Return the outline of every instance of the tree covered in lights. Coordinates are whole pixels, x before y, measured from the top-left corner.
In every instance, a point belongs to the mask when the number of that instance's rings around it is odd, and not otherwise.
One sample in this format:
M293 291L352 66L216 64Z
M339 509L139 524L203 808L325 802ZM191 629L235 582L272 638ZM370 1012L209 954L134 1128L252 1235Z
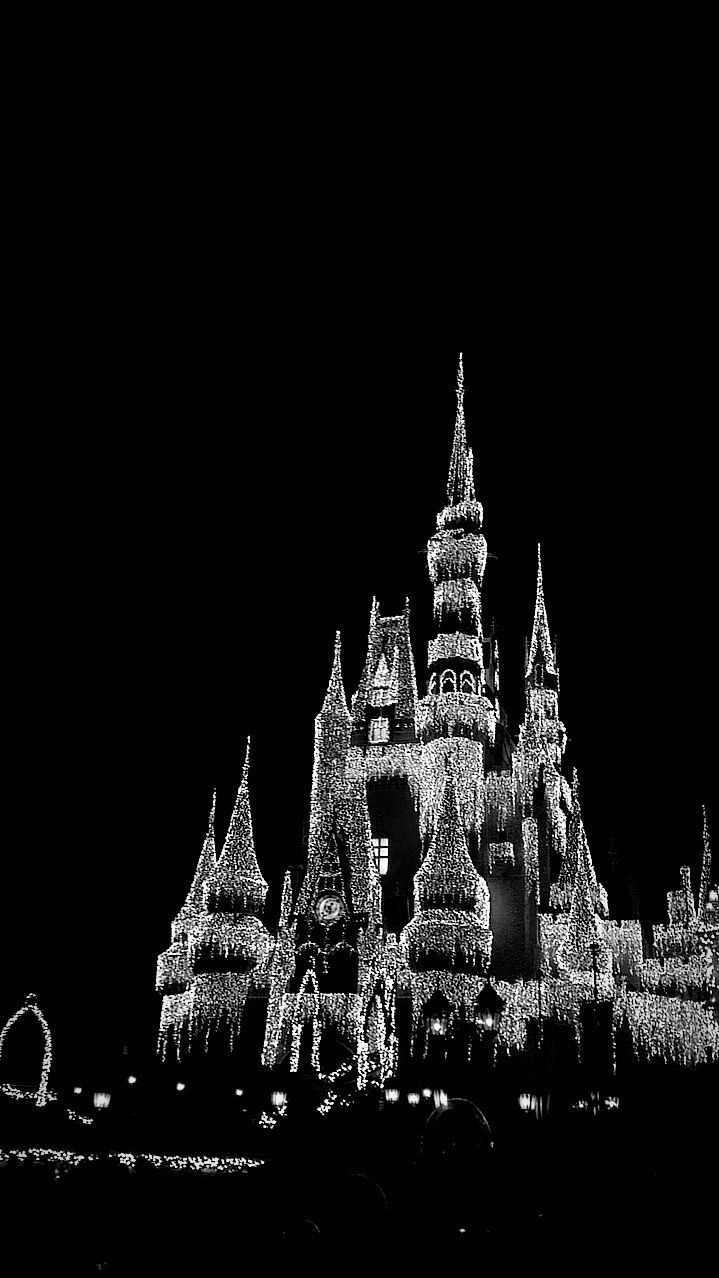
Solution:
M216 855L213 801L208 830L185 902L172 925L171 945L158 957L156 985L162 997L159 1043L162 1054L236 1048L248 1007L263 1007L257 1055L268 1068L322 1072L340 1055L362 1088L426 1049L428 1011L441 999L448 1027L467 1023L489 977L505 1002L496 1058L526 1048L528 1026L541 1000L545 1016L577 1026L588 997L611 1003L613 1024L628 1028L637 1055L697 1063L719 1053L718 1027L705 1003L716 982L719 911L706 826L698 899L693 898L688 868L678 892L669 893L669 924L655 929L653 951L646 952L639 921L612 919L605 889L597 880L582 815L577 771L570 782L562 770L567 731L560 717L557 648L551 639L539 547L533 621L524 662L525 710L515 738L500 701L499 642L482 628L482 590L487 550L464 414L464 373L460 355L455 425L444 505L426 547L435 621L419 691L407 604L400 614L383 616L377 599L372 603L365 661L358 687L347 703L338 633L325 699L315 721L308 855L301 883L285 874L279 921L271 927L266 916L267 887L256 857L250 803L248 743L239 791L221 853Z

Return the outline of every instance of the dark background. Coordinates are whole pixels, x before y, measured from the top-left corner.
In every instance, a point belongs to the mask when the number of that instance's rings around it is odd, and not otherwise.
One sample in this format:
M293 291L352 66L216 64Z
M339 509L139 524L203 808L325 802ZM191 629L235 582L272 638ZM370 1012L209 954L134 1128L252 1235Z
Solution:
M532 628L537 540L541 538L550 629L559 639L562 716L569 730L567 765L578 764L591 850L616 914L663 918L664 897L687 862L698 880L702 802L711 800L715 727L715 264L705 160L670 129L624 139L623 150L557 136L551 149L529 135L507 161L512 187L465 158L480 195L463 205L446 170L448 225L433 222L421 197L430 182L420 154L402 151L407 173L377 164L371 189L361 179L372 163L359 147L307 156L289 127L268 160L231 175L196 136L153 138L139 154L121 148L119 125L94 149L46 122L32 149L19 149L6 254L4 543L5 735L0 1020L33 988L54 1027L60 1073L103 1068L124 1043L150 1044L159 1011L153 992L155 955L166 946L201 848L213 783L219 786L217 832L222 840L241 772L246 734L253 733L251 785L259 861L275 892L285 864L302 859L311 772L313 725L329 676L334 630L341 627L347 695L360 679L372 594L391 612L410 596L415 657L421 691L433 602L423 552L443 498L451 445L457 351L465 350L466 410L490 555L484 589L485 624L494 618L501 645L503 700L515 729L522 712L524 638Z

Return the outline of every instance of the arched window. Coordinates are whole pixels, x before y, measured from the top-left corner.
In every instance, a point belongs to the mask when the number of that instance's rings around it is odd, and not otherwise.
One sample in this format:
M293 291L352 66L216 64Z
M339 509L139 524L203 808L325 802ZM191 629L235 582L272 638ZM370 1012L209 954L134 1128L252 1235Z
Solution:
M455 672L451 670L445 670L442 675L441 680L441 689L442 693L454 693L457 689Z
M428 691L431 696L437 695L438 685L438 681L436 671L431 676L429 682L429 686Z
M461 673L461 691L464 693L469 693L474 694L476 690L474 676L470 671L466 670Z
M544 663L540 660L536 662L535 669L535 682L537 687L544 687Z

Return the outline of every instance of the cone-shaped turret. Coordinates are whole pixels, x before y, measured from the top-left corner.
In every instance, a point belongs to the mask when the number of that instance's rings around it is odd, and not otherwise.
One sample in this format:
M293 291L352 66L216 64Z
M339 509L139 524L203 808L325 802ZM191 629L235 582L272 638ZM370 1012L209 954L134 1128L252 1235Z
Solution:
M435 835L428 853L415 877L415 895L418 909L454 909L476 911L482 916L485 905L487 917L482 919L483 925L488 926L488 891L486 885L473 864L469 855L459 805L453 767L449 764L442 802Z
M572 790L572 805L567 824L566 848L562 860L557 882L550 887L550 903L552 908L565 912L571 909L577 875L580 863L584 863L594 906L599 913L606 914L606 894L602 885L598 883L592 860L582 816L579 789L578 773L576 767L573 771Z
M594 875L586 837L580 842L577 866L566 933L557 953L558 966L569 972L582 973L593 972L596 962L597 974L605 980L611 968L611 959L603 926L596 913L592 882Z
M536 663L541 656L546 672L552 675L556 675L556 667L554 653L550 638L546 608L544 597L541 555L541 547L538 543L538 557L537 580L534 620L532 633L526 665L525 677L529 678Z
M189 892L181 909L172 924L172 940L178 940L187 935L190 926L203 907L203 889L216 863L216 853L214 831L214 823L216 803L216 788L213 792L211 810L206 835Z
M335 638L333 665L320 716L323 719L337 718L344 721L349 725L351 721L346 699L342 678L341 661L341 634L338 629Z
M453 444L447 486L447 506L454 506L466 501L474 500L475 495L474 486L472 453L467 446L467 442L463 400L464 390L463 361L460 352L457 376L457 409L455 421Z
M260 871L255 852L248 784L250 741L248 737L242 777L222 852L207 882L204 895L205 907L212 912L260 915L264 907L268 886Z

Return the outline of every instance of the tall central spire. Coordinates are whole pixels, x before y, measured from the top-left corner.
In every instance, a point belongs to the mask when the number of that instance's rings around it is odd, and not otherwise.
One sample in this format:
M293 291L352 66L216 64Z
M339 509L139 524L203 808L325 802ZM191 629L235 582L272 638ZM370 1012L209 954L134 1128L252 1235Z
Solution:
M467 442L463 400L464 396L464 380L462 355L460 352L457 375L457 408L455 421L453 445L447 485L447 506L454 506L466 501L474 500L475 496L473 469L473 459L472 450L468 448Z

